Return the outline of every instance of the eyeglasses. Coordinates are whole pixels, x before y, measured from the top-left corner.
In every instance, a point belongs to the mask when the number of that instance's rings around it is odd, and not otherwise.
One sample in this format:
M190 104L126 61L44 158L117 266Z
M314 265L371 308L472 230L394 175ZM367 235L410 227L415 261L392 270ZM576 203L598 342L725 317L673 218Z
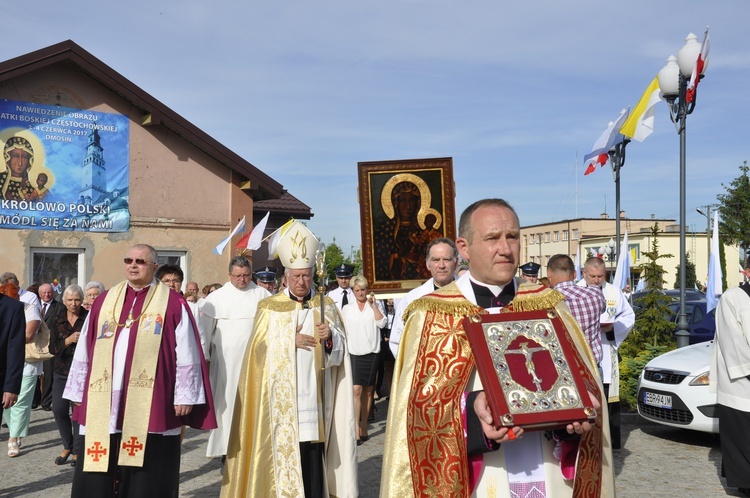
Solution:
M244 280L248 280L251 278L251 274L245 274L235 275L231 273L229 273L230 277L231 277L238 280L240 279Z
M305 280L306 281L310 280L312 277L312 275L308 273L304 273L302 274L292 275L288 275L289 278L293 281Z
M124 258L123 262L127 265L131 265L134 261L137 265L144 266L154 264L156 263L148 261L138 258L137 259L129 258Z

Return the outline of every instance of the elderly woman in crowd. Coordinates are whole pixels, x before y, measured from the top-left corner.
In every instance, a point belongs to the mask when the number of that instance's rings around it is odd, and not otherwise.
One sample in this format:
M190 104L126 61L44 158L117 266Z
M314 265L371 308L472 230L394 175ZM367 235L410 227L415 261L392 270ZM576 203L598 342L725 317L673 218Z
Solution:
M81 332L83 324L88 312L82 305L84 298L84 293L80 286L74 284L67 287L63 293L62 300L67 312L62 312L53 320L50 332L50 353L54 354L53 365L53 378L52 409L63 444L63 450L54 462L58 465L64 465L72 455L72 465L75 466L75 459L78 452L78 423L72 422L70 414L73 404L62 396L73 359L74 354Z
M341 313L347 334L347 342L352 362L353 378L355 419L358 425L357 445L361 444L369 439L367 421L372 405L372 394L377 368L377 361L381 340L379 329L386 325L386 318L383 313L378 307L374 296L367 296L368 282L362 275L356 275L349 281L355 297L355 301L344 306Z
M102 283L95 281L90 281L85 285L84 290L84 297L82 305L85 310L89 310L95 300L99 295L105 291L105 287Z

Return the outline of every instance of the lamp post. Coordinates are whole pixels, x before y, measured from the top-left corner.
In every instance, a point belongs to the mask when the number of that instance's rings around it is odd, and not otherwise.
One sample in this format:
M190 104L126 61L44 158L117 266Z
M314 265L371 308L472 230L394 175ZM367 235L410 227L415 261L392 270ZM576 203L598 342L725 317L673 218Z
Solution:
M677 329L675 333L678 347L683 347L689 345L689 336L687 319L685 309L686 253L686 135L686 124L687 116L693 112L698 94L693 94L691 101L687 101L687 85L694 69L701 49L695 34L691 33L686 38L686 44L679 50L677 59L672 55L667 59L667 63L659 72L657 76L662 93L667 102L671 119L675 126L680 138L680 305L677 324ZM707 60L704 69L707 65Z

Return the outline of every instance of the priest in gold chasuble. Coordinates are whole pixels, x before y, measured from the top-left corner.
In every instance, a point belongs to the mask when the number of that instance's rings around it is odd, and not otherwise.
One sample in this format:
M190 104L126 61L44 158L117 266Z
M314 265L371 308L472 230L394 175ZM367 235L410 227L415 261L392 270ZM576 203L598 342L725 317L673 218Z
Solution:
M83 439L73 475L72 496L84 498L109 497L113 496L139 498L179 496L180 432L184 424L204 431L216 427L208 373L195 323L184 298L154 278L157 265L157 253L150 245L138 244L131 248L124 259L127 280L116 285L96 300L83 326L63 396L75 403L74 418L80 425L80 433Z
M517 427L496 429L493 425L469 341L462 323L463 318L476 313L499 313L505 308L526 310L554 309L564 321L585 364L582 374L592 398L604 407L604 395L591 352L584 337L559 293L530 284L518 288L515 280L520 252L520 226L515 210L503 199L485 199L469 206L460 217L457 245L463 259L469 261L469 271L453 283L413 302L406 310L404 330L394 368L380 488L381 497L437 496L444 497L613 497L615 492L606 411L600 408L595 423L575 423L556 431L532 431Z
M301 222L295 221L281 228L273 239L279 242L268 249L270 254L278 255L284 267L289 287L259 303L252 334L242 365L221 493L221 497L358 497L355 423L354 418L352 375L344 330L337 307L330 298L315 293L312 287L313 268L319 241ZM321 323L321 297L324 301L325 320Z

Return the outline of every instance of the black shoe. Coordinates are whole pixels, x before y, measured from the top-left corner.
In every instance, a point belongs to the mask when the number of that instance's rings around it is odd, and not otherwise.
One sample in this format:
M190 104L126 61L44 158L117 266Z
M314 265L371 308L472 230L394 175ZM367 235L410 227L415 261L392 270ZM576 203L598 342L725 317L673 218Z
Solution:
M46 412L52 411L52 407L50 406L41 406L41 409L44 411L48 411Z
M62 455L55 458L54 463L57 465L64 465L68 460L71 455L71 453L66 454L68 455L62 456Z
M358 445L356 446L361 446L363 443L363 441L358 439L356 444Z
M38 403L36 404L32 404L32 410L34 410L38 409L40 405Z
M70 461L70 466L74 468L76 465L77 460L75 458Z
M368 435L364 436L361 436L360 439L363 442L367 442L370 438L370 436Z

